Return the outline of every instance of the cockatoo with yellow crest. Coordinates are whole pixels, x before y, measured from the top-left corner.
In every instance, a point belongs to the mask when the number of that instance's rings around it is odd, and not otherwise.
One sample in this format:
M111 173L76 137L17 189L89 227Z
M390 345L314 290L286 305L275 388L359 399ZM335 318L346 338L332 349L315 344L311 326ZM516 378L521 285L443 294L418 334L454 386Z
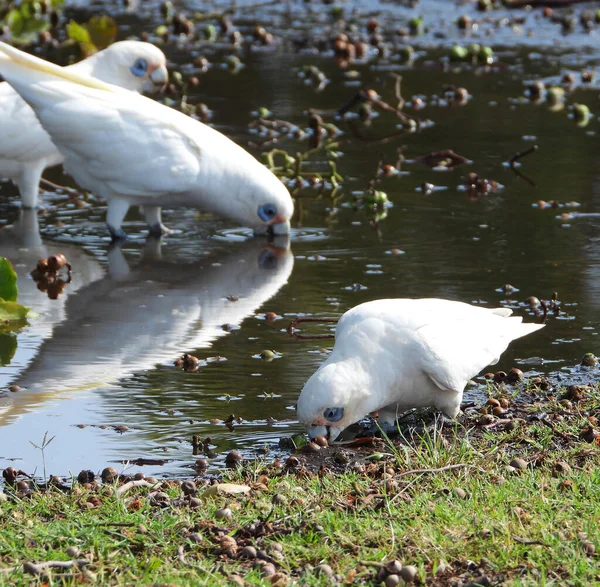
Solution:
M215 213L231 219L260 233L287 234L294 206L290 194L278 178L246 151L219 132L184 114L140 95L60 67L0 43L0 72L35 112L42 125L65 158L64 168L81 186L108 201L107 225L114 240L125 238L122 223L130 205L142 206L151 234L160 234L166 231L161 221L161 207L192 207Z
M63 162L63 157L37 119L35 113L30 107L8 83L0 83L0 177L12 179L19 188L23 208L35 208L38 204L39 182L44 169ZM136 92L152 93L164 86L169 81L165 57L161 50L149 43L134 41L120 41L78 63L68 66L69 70L84 75L91 76Z
M456 418L459 412L464 390L469 380L487 366L496 363L511 341L543 328L543 324L523 324L520 317L511 317L512 311L506 308L490 309L442 299L387 299L364 303L346 312L337 323L335 347L328 358L305 384L298 401L297 410L299 421L307 426L310 437L324 435L333 442L344 429L373 412L378 411L379 424L386 432L393 428L397 416L410 408L434 407L450 418Z

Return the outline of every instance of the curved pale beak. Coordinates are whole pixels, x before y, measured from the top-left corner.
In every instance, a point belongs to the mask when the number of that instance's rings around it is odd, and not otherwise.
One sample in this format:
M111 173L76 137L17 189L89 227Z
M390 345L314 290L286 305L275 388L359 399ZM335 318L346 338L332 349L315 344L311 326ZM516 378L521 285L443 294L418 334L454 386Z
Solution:
M276 216L273 220L268 223L268 225L263 225L260 227L254 228L253 232L255 236L267 234L271 236L287 235L290 233L291 227L289 220L285 220L280 216Z
M288 235L291 229L290 220L280 222L276 222L269 225L269 231L274 235Z
M160 88L164 86L168 83L169 78L168 71L166 65L163 65L152 70L149 75L149 78L154 85Z

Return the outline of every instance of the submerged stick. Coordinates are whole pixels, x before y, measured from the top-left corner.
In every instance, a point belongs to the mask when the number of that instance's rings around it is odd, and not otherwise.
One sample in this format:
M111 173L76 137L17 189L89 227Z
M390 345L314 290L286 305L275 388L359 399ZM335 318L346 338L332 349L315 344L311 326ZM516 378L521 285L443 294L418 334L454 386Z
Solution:
M340 318L331 317L300 316L291 322L286 331L292 336L299 339L328 339L335 338L335 334L309 335L304 335L295 333L295 328L299 322L337 323Z

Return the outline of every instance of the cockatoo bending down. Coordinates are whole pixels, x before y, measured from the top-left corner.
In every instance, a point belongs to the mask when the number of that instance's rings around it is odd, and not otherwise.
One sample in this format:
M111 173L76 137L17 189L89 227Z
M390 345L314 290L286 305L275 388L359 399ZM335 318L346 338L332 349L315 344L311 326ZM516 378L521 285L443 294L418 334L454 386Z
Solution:
M259 232L288 234L294 204L288 191L278 178L242 148L217 131L182 113L137 94L60 67L0 43L0 73L34 110L42 125L65 158L64 168L82 187L109 201L107 223L113 239L126 238L121 224L131 204L142 206L151 234L160 234L167 230L161 223L161 207L190 207L203 209L232 219Z
M0 177L12 179L19 187L23 208L36 208L38 203L39 182L44 169L63 162L63 157L40 124L31 108L8 83L0 83ZM168 77L165 57L161 50L149 43L133 41L120 41L86 59L66 68L81 74L92 76L133 91L152 93L167 83Z
M302 390L297 406L298 420L307 426L310 438L323 435L333 442L344 429L372 412L377 411L380 425L386 431L392 429L398 414L415 407L434 407L453 419L459 413L464 389L470 379L488 365L496 363L511 341L543 328L543 324L523 324L520 317L509 317L513 312L507 308L490 309L442 299L386 299L364 303L346 312L337 323L335 347L329 357L309 379Z

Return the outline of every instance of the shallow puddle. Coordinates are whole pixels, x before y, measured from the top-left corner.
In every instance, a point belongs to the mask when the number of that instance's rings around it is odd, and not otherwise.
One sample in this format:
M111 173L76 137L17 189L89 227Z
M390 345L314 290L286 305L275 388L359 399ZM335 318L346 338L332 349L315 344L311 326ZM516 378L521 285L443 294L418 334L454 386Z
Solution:
M45 209L39 214L20 214L15 187L0 183L0 255L10 258L19 274L20 301L38 314L18 336L1 335L1 356L13 355L0 369L0 467L14 465L29 472L42 470L38 445L46 432L55 439L46 450L46 468L55 475L139 458L165 460L165 464L144 466L144 473L181 474L195 462L191 437L210 438L217 466L233 447L249 454L277 453L279 437L300 431L293 407L304 381L323 360L332 341L294 340L285 329L297 314L336 316L360 302L383 297L441 297L489 305L508 305L531 320L540 320L523 303L530 295L547 300L557 291L562 310L541 333L514 342L497 368L546 373L578 364L584 352L598 352L597 327L600 317L600 181L595 117L582 129L564 112L554 112L525 98L525 80L553 80L599 63L590 34L560 35L557 26L532 13L524 23L482 24L466 41L480 37L495 48L500 65L488 69L447 65L449 46L466 37L456 29L454 3L422 1L415 10L433 25L423 36L410 40L420 56L411 67L392 58L337 67L332 55L296 50L292 41L312 22L311 34L331 26L326 7L291 4L293 26L275 49L242 52L245 67L235 76L219 64L232 50L202 45L197 49L214 63L188 97L191 103L205 102L213 112L212 124L245 145L258 139L247 130L254 111L265 106L278 118L306 128L308 107L328 111L340 108L357 90L351 79L393 101L394 83L388 72L401 70L404 99L419 95L425 107L404 110L435 125L387 142L348 140L337 163L346 198L336 205L327 199L301 198L290 242L252 238L247 231L187 210L163 211L164 223L177 230L160 243L145 240L145 225L134 211L124 225L131 238L121 249L109 247L102 204L93 201L79 208L56 192L43 195ZM375 224L366 212L354 209L352 193L366 190L379 162L396 163L400 147L407 160L400 174L378 184L392 203L386 218ZM39 258L61 251L73 266L73 279L55 301L39 290L29 275ZM448 148L473 162L443 172L410 160ZM133 15L124 11L117 20L135 32L155 29L159 12L155 5ZM471 171L504 187L472 200L461 187ZM355 3L358 13L379 11L403 24L414 12L404 7ZM364 131L379 138L396 130L398 119L384 112ZM304 65L316 65L330 81L321 92L298 75ZM443 98L444 86L466 87L471 97L464 106L449 106ZM172 70L190 63L181 45L164 45ZM183 371L172 362L185 351L204 361L196 372ZM577 89L567 102L587 102L593 111L599 90ZM504 163L535 144L539 150L520 160L521 178ZM282 7L263 16L276 32L287 22ZM277 145L294 153L307 145L285 136ZM45 174L58 184L70 181L58 169ZM332 325L307 326L302 332L327 333ZM263 349L276 350L276 358L268 363L259 357ZM558 208L538 204L539 200L561 202ZM526 16L523 11L509 11L507 18ZM353 137L340 120L344 140ZM506 283L517 289L507 295ZM189 2L188 11L202 8ZM233 415L231 427L222 423Z

